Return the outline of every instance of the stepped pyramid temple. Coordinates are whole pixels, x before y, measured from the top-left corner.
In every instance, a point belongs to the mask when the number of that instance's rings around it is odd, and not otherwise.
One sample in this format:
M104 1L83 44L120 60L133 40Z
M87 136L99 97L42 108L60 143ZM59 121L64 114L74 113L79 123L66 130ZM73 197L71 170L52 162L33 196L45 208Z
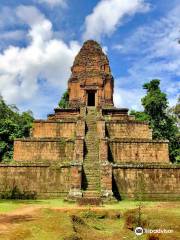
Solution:
M168 141L158 141L152 140L152 132L147 122L136 121L134 116L128 115L128 109L115 107L113 101L114 81L107 56L103 52L101 46L95 41L90 40L85 43L76 57L73 65L71 69L72 73L68 82L69 103L68 109L56 108L53 114L48 115L47 120L35 120L33 126L31 137L23 139L16 139L14 143L14 161L9 164L0 164L0 193L8 191L14 187L16 187L22 192L36 193L38 198L45 198L60 197L73 200L98 198L104 200L131 198L137 199L140 195L144 199L178 199L180 195L179 177L180 173L180 167L169 162Z

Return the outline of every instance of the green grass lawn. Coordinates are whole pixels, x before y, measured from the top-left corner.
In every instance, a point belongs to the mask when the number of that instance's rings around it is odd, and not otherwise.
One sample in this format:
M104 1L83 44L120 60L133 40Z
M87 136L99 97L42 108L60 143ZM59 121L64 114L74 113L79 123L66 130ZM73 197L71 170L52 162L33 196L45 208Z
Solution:
M47 200L0 200L0 213L6 212L10 212L16 209L21 208L25 206L40 206L47 207L52 208L50 207L59 208L76 208L79 206L75 203L72 203L65 201L62 199L49 199ZM122 201L120 202L119 202L111 204L105 204L100 208L109 209L115 209L124 211L137 207L139 203L139 201ZM143 205L144 207L148 207L157 205L157 202L152 202L148 201L150 202L144 202Z
M139 237L136 236L133 230L137 225L137 221L139 202L135 201L123 201L113 204L107 204L101 207L85 206L87 207L80 207L76 204L62 201L64 200L55 199L51 200L42 200L32 201L28 200L24 201L0 201L0 240L62 240L92 240L96 239L109 240L128 240L137 239L141 240L150 239L149 235L145 234ZM141 205L141 223L145 228L154 229L160 228L163 229L173 229L175 233L169 234L158 235L157 240L176 240L180 235L179 228L180 230L180 203L176 202L143 202ZM31 209L28 211L23 213L23 209Z

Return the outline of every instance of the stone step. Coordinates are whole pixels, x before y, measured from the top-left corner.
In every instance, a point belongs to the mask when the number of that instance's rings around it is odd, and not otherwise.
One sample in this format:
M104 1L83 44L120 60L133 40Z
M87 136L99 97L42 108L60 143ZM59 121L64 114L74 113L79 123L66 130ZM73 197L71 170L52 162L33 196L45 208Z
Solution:
M99 166L87 166L85 165L83 169L85 170L83 171L89 171L94 170L96 173L96 171L100 171L99 168Z
M100 177L100 172L95 172L97 171L89 170L91 171L89 174L89 171L84 171L85 176L88 178L89 176Z
M83 164L83 169L87 169L91 170L89 169L99 170L100 166L99 162L98 164L94 164L94 165L90 163L92 162L85 162L85 164Z
M97 169L93 168L86 168L85 167L84 172L87 176L95 174L94 175L96 174L96 176L98 172L99 173L101 172Z
M86 190L94 190L95 191L100 189L100 184L87 184Z
M88 180L89 179L95 179L93 180L98 179L100 178L100 173L98 172L94 172L93 174L89 174L86 172L84 172L84 178Z
M89 146L92 146L96 148L97 147L98 149L98 142L96 141L94 141L95 136L91 139L85 139L85 144Z
M88 143L85 142L85 146L88 147L89 147L89 149L92 148L90 149L94 148L92 149L96 151L97 150L98 152L99 148L98 144ZM86 149L88 150L88 148Z
M88 177L92 177L96 178L100 176L100 172L98 171L94 171L94 173L93 174L88 172L89 168L88 170L84 171L85 176L88 178Z
M97 180L98 178L98 181L100 177L100 173L98 172L94 172L94 174L88 174L86 171L85 173L85 177L88 181L88 179L93 180L91 179Z
M85 174L85 176L83 176L83 180L84 178L83 182L84 180L87 184L87 182L92 183L99 183L100 181L100 174L88 175Z
M101 171L97 168L99 167L84 167L84 172L88 174L89 173L91 175L90 173L93 171L94 171L94 173L100 172Z
M90 176L84 175L87 177L84 177L84 181L90 183L90 184L93 183L99 183L100 177L99 175L94 176L96 175L93 176Z
M92 141L95 143L96 143L100 140L98 139L97 138L97 133L93 135L86 135L85 137L85 141L89 142L93 142Z
M86 165L83 167L84 171L95 171L93 172L99 171L100 172L99 168L101 167L94 165L96 166L91 166L87 165L86 167Z
M96 150L96 147L92 148L94 147L88 148L90 146L86 145L87 149L87 151L86 155L88 155L95 156L93 155L98 156L99 151L98 150L100 149L97 148Z
M97 138L96 140L97 134L97 132L95 132L92 134L88 133L87 135L86 133L85 140L92 140L93 137L96 142L97 141L99 140ZM95 138L94 138L94 137L95 137Z
M85 139L90 139L95 136L97 137L97 131L95 131L90 133L88 132L87 134L86 132Z
M96 131L92 134L93 133L88 133L85 135L85 139L89 140L87 139L91 140L92 137L97 137L97 132ZM96 139L96 138L94 140L98 141Z
M99 161L98 156L94 156L90 157L91 156L87 156L84 158L84 162L86 166L88 164L89 165L93 165L93 161L95 163L99 163Z
M83 167L84 169L93 168L96 170L97 168L97 171L100 167L100 165L99 161L87 161L83 163Z
M85 167L84 170L84 172L90 175L92 174L90 173L94 173L94 174L98 172L99 174L100 172L100 170L98 168L94 167L95 168L91 167Z
M97 137L97 132L95 130L94 132L88 133L86 133L85 138L86 139L88 140L89 138L91 140L92 137ZM96 138L94 140L98 141L96 139Z
M97 172L95 171L100 171L99 168L100 170L100 166L96 165L92 166L94 165L91 166L89 163L88 165L84 165L83 167L84 171L92 171Z
M88 180L90 181L84 181L84 184L88 187L86 188L90 187L93 188L91 187L95 188L99 188L100 186L100 182L99 181L95 181L91 180L92 181Z
M90 167L98 167L99 168L100 167L100 163L98 159L96 160L98 161L92 161L94 162L88 161L90 162L83 163L83 167L87 167L85 168Z
M87 152L89 152L92 150L96 152L94 153L97 153L99 149L100 148L96 145L90 144L85 144L85 146L89 148L86 149L90 151ZM92 153L93 153L93 152L92 151Z
M99 171L100 165L99 164L97 165L90 165L90 163L87 163L86 165L85 163L83 169L86 170L90 170Z
M96 168L100 168L99 167L98 165L94 165L91 163L96 162L98 163L99 162L97 157L91 157L93 158L87 157L89 158L85 158L84 161L84 167L88 168L89 167L94 168L92 167Z
M90 156L98 156L99 151L98 150L98 149L91 148L87 148L87 151L85 156L89 155ZM87 144L86 147L88 147Z
M86 154L84 158L86 160L90 159L88 160L90 160L91 163L91 161L94 162L98 162L99 161L99 157L98 153L94 154L96 153L92 153L90 152ZM94 159L94 160L93 161L93 159Z
M86 189L92 189L97 190L95 189L100 189L100 182L92 183L93 182L88 182L86 183L85 183L87 187Z
M98 144L99 143L94 143L93 141L91 142L86 142L85 140L85 145L89 147L93 147L99 149Z
M94 158L98 160L98 156L99 156L98 152L96 153L92 153L93 150L91 150L85 155L85 159L91 158L90 159Z
M88 153L93 150L94 151L95 151L96 155L97 154L99 149L97 145L93 146L92 144L85 144L85 146L89 148L86 149L89 150ZM94 152L90 152L93 154Z
M100 196L100 192L98 191L84 191L83 193L83 197L96 197Z
M93 175L94 173L94 175L101 172L99 171L101 170L91 168L87 168L85 169L84 170L85 174L89 175Z
M100 177L100 172L98 171L94 171L91 173L90 174L88 170L87 170L83 172L85 173L84 174L86 177L87 178L91 177L90 178L92 177L93 179L93 177L96 178Z
M85 136L87 139L87 137L96 135L97 133L97 131L96 130L90 131L92 130L88 130L88 133L87 131Z
M86 155L84 159L84 165L87 166L94 166L99 167L100 165L99 159L98 156L90 156Z
M101 187L97 188L93 187L88 187L87 186L86 191L95 191L93 192L97 191L98 193L98 191L100 188Z
M83 164L85 166L95 166L99 167L100 165L99 159L98 156L92 157L94 158L86 156L85 156L84 160L85 160Z
M86 142L85 140L85 145L89 147L94 147L96 150L96 148L99 149L98 143L92 142L94 141L90 142Z

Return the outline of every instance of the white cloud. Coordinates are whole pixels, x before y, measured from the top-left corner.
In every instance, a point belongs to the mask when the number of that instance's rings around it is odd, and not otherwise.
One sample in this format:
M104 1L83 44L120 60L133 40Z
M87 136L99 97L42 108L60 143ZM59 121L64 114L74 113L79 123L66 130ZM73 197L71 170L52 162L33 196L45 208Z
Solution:
M22 21L30 26L33 26L42 22L46 20L44 15L35 7L34 6L30 6L20 5L20 6L16 8L16 14Z
M131 16L135 14L137 12L145 12L149 10L149 5L142 0L101 0L94 8L92 13L86 17L85 24L85 31L83 35L83 39L87 40L88 39L95 39L100 40L100 38L104 35L111 35L122 22L122 21L125 16Z
M121 51L123 50L123 45L119 44L115 44L112 48L116 50Z
M35 0L40 3L45 3L52 7L58 6L59 5L63 7L67 6L66 5L67 0Z
M0 29L2 29L7 26L11 26L20 23L17 20L17 18L15 12L9 7L2 7L0 10Z
M143 97L144 93L144 91L140 88L131 88L133 89L124 88L116 86L115 85L114 98L114 105L117 107L123 108L127 108L137 110L141 110L143 109L141 103L141 98Z
M177 80L180 76L180 45L177 40L180 34L180 17L179 13L180 11L180 7L176 6L176 8L169 11L167 15L159 20L155 20L151 22L152 23L138 28L139 29L134 30L134 33L130 33L130 36L122 42L116 44L112 48L116 50L121 54L124 54L128 56L128 64L129 66L127 74L121 77L120 82L124 82L127 86L119 86L125 91L130 91L130 88L141 89L144 82L148 82L152 79L157 78L161 80L161 86L162 90L166 92L170 100L170 104L172 104L176 101L178 93L180 95L180 82ZM140 96L134 93L134 100L136 103ZM132 103L128 105L131 107Z
M29 25L28 35L30 40L28 47L20 47L10 46L0 54L0 95L9 103L21 104L38 97L39 94L43 100L42 83L39 83L42 79L46 81L46 88L55 88L62 92L66 87L67 81L70 75L70 68L73 62L73 60L80 47L77 42L70 42L68 45L61 40L53 38L53 31L51 22L40 12L35 7L27 6L21 6L16 9L16 15L25 23ZM44 102L45 107L46 102Z
M11 30L13 31L9 31L1 32L0 35L0 40L3 41L1 40L6 41L12 40L16 41L24 39L26 33L24 32L26 31L20 30Z

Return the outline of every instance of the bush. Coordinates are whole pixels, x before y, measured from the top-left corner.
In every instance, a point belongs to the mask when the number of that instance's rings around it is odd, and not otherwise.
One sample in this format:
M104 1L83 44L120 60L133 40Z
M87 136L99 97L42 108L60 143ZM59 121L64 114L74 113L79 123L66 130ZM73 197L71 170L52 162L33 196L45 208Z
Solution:
M160 239L157 235L153 234L149 235L148 234L147 240L160 240Z
M20 200L24 199L22 200L29 199L36 199L37 197L37 193L35 192L24 192L20 190L17 186L14 186L13 188L0 194L0 199L12 199L14 200L17 199L15 200L22 199Z
M131 229L130 230L134 231L135 228L139 226L143 228L147 228L148 224L146 217L139 214L139 209L133 209L135 210L130 210L125 213L124 215L125 221L125 225L123 226L127 229Z
M102 205L102 201L101 198L97 198L99 197L95 198L81 198L77 200L77 201L80 206L85 205L98 205L96 206Z

